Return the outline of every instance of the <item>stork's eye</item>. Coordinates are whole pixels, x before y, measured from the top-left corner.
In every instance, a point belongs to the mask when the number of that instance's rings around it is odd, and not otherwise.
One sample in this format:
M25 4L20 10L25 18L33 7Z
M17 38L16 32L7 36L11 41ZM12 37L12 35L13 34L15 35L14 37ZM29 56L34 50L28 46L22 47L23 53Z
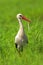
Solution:
M19 16L22 17L22 15Z

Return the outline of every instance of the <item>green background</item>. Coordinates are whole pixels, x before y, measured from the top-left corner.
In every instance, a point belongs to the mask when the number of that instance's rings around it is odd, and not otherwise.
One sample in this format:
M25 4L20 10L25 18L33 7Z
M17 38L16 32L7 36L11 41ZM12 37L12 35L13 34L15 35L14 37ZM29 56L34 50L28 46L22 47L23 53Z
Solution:
M43 0L0 0L0 65L43 65ZM25 32L28 37L28 41L29 41L28 45L24 47L24 52L23 50L21 57L16 50L14 43L14 39L19 29L19 23L17 21L16 16L18 13L22 13L24 15L28 18L30 18L32 22L30 24L30 29L28 29L28 23L24 21L22 22L24 27Z

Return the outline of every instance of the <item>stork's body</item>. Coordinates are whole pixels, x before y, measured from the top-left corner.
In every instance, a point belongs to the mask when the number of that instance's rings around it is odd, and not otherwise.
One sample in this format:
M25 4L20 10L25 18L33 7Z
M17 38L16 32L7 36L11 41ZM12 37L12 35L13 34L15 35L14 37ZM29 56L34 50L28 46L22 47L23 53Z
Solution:
M21 47L23 47L27 42L28 44L28 39L26 35L25 34L24 29L22 24L22 20L21 20L23 15L22 14L18 14L17 17L20 27L18 32L15 38L15 43L16 47L18 50L19 52ZM27 21L27 19L23 17L23 19L26 19Z

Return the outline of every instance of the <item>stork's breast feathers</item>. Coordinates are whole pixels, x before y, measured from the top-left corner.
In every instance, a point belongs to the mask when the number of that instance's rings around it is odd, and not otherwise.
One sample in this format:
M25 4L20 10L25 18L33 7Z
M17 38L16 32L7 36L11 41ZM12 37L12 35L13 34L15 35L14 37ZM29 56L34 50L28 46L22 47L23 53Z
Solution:
M21 36L16 35L18 36L15 37L15 43L19 44L23 44L28 43L28 39L26 35L25 34Z
M15 43L20 44L22 43L22 37L16 36L15 39Z

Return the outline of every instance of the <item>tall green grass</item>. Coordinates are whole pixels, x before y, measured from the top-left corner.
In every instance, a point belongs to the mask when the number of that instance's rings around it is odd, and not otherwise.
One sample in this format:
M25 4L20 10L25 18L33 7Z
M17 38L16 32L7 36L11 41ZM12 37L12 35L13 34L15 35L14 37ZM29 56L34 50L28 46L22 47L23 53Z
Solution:
M19 1L15 0L0 0L0 65L43 65L43 0L39 1L41 0L35 0L37 1L33 0L22 0L24 1L20 0L22 1L18 0ZM16 14L19 14L17 13L22 13L24 15L28 18L30 18L32 22L30 24L30 30L28 30L28 23L24 21L22 22L24 27L25 33L27 34L29 43L28 44L28 45L24 47L24 50L21 56L21 58L19 55L17 51L16 50L14 43L14 39L18 31L19 27L19 25L16 18Z

